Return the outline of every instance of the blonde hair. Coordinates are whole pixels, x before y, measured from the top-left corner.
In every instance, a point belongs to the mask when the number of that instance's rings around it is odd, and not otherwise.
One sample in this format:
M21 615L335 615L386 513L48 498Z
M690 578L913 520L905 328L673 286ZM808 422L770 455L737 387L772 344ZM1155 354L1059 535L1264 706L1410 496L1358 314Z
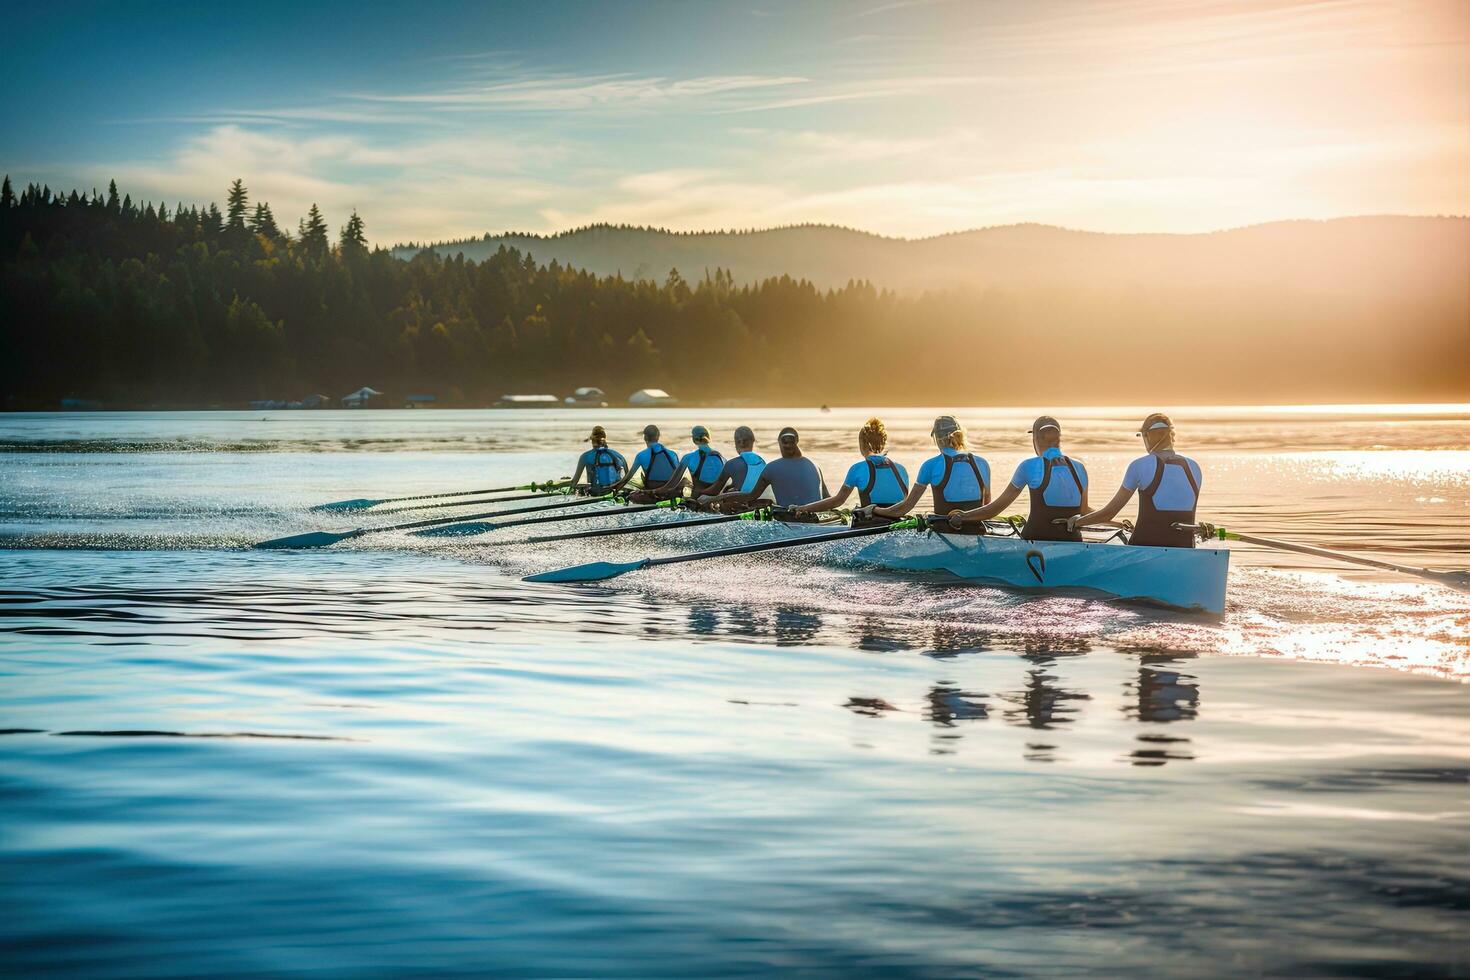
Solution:
M881 453L886 447L888 436L884 423L876 417L868 419L859 432L859 438L860 446L865 454Z
M958 428L945 437L941 437L939 441L941 445L960 451L967 451L965 432L964 428Z

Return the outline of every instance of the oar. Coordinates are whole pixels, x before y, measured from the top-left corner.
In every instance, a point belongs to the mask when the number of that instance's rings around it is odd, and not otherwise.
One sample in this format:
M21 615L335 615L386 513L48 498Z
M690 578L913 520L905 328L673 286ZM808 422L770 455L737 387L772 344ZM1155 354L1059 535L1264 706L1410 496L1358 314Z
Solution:
M525 518L513 521L487 520L467 520L457 523L430 527L424 530L413 532L413 536L471 536L505 528L544 523L549 523L618 514L632 514L682 506L678 498L646 505L622 506L615 509L536 518ZM499 514L483 515L467 515L473 518L494 517L517 513L519 511L506 511ZM622 497L610 498L622 503ZM533 510L549 510L554 508L546 507Z
M570 485L569 478L563 478L561 482L534 483L500 488L490 488L456 492L373 499L361 498L333 502L312 506L310 511L347 511L365 509L385 503L395 503L411 501L518 491L547 492Z
M526 539L528 543L543 543L597 537L604 537L656 531L684 527L699 526L754 519L757 512L751 512L746 514L714 516L681 520L653 522L626 527L603 529L553 535L537 536Z
M777 519L772 517L772 508L767 507L734 515L719 515L680 520L653 522L626 527L610 528L563 534L532 537L527 539L527 543L541 543L599 537L605 537L659 531L684 527L712 525L738 521L757 521ZM844 511L833 511L845 518L848 514Z
M611 500L620 501L624 498L609 495L602 495L594 497L578 498L533 506L527 506L493 512L495 516L505 516L580 507ZM459 515L449 519L455 521L466 520L480 515ZM496 504L502 502L493 498L479 502L489 504ZM379 513L392 513L392 511Z
M648 558L626 563L596 562L559 569L526 577L525 582L586 582L607 580L623 574L655 566L745 554L885 533L900 529L915 529L924 526L919 518L909 518L889 524L806 536L792 539L719 549L660 558Z
M1439 571L1421 567L1404 565L1350 554L1333 550L1270 538L1230 531L1225 528L1207 524L1174 524L1177 529L1195 531L1202 539L1213 537L1222 540L1232 540L1354 564L1362 565L1435 580L1462 590L1470 590L1470 570L1457 570Z
M273 550L319 548L372 533L415 529L462 522L473 519L497 517L522 511L490 511L475 514L425 519L395 524L358 528L341 532L321 531L310 532L269 540L256 544L254 548ZM616 498L607 496L563 503L555 506L562 507L592 503ZM529 510L542 510L555 508L532 508Z
M497 504L530 500L543 500L550 496L558 495L558 491L522 494L500 497L489 497L466 500L455 500L374 511L374 516L381 516L435 509L476 506L484 504Z

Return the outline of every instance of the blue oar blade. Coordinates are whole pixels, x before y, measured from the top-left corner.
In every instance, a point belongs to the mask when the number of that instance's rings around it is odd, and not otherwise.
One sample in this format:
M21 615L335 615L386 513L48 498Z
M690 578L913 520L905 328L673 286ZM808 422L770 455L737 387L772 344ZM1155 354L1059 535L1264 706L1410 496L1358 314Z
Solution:
M357 499L345 500L316 505L309 508L310 511L347 511L365 509L372 507L382 502L376 499L358 498Z
M426 528L421 530L410 532L411 536L439 537L444 536L470 536L485 533L496 529L498 525L490 522L480 521L473 521Z
M647 567L648 559L625 563L595 562L558 569L525 577L524 582L585 582L606 580L620 575Z
M318 548L328 546L359 535L362 531L355 530L346 532L335 532L319 531L303 533L265 541L254 545L255 549L277 550Z

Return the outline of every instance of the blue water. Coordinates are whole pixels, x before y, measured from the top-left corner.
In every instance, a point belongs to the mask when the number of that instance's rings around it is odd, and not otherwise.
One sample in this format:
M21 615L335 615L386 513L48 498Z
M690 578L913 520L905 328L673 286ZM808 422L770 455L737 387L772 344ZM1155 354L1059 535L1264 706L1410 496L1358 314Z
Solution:
M838 549L661 568L600 586L528 585L521 574L578 561L660 554L738 540L741 527L537 545L517 531L464 540L368 536L327 551L268 554L243 547L276 534L355 523L305 511L324 499L503 484L563 474L591 417L583 412L0 416L0 970L15 976L888 974L897 976L1466 975L1470 807L1470 597L1426 582L1241 549L1225 617L1200 617L1071 597L1023 596L860 569ZM1462 567L1470 536L1470 411L1178 411L1182 440L1206 470L1207 517L1234 526L1432 567ZM749 418L760 432L793 420L825 470L841 472L856 412L700 412L719 433ZM1115 481L1131 451L1131 413L1092 410L1061 415L1098 485ZM999 474L1015 466L1017 412L970 413L967 422ZM924 412L887 413L910 469L921 457ZM631 436L645 416L606 411L594 419ZM666 412L669 430L694 417Z

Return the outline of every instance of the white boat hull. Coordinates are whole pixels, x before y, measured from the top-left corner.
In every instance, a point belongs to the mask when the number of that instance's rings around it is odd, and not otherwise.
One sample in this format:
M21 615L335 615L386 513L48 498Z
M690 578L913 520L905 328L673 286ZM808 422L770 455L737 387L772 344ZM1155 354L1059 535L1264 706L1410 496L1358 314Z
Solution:
M1213 548L1169 548L1086 542L1032 542L1013 537L954 535L923 531L898 531L871 538L855 555L856 560L892 570L948 573L964 580L1026 590L1083 590L1122 599L1147 601L1181 609L1221 614L1224 610L1230 551Z

